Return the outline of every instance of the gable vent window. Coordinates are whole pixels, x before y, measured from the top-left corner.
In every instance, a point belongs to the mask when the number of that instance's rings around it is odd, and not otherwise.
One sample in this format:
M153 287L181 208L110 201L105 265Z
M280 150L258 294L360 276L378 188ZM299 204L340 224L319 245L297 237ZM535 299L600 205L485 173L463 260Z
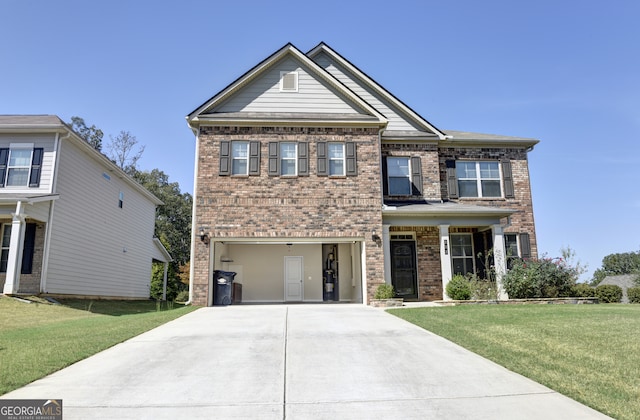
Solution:
M298 72L286 72L282 71L280 74L280 92L298 92Z

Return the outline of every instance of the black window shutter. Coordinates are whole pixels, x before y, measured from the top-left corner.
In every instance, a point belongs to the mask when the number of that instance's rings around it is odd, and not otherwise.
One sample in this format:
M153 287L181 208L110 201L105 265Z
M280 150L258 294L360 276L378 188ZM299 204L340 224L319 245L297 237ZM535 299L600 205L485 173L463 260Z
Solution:
M317 142L317 176L328 176L329 174L328 162L327 151L327 142Z
M298 142L298 176L309 176L309 171L308 146L308 142Z
M387 164L387 158L386 156L382 156L382 167L383 187L383 195L388 195L388 178L387 173L388 175Z
M220 162L219 175L223 176L227 176L231 174L231 169L230 146L230 141L220 141Z
M345 142L346 170L346 176L357 176L357 159L356 142Z
M260 142L256 141L249 142L249 169L248 171L249 175L259 175L260 171Z
M455 199L459 198L458 182L457 181L455 160L446 160L446 173L447 179L448 195L450 199Z
M21 274L31 274L32 272L34 252L35 250L35 245L36 223L27 223L25 227L25 235L23 251Z
M5 186L5 182L7 169L9 150L8 148L3 148L1 149L0 150L0 187L4 187Z
M501 162L502 166L502 171L504 186L504 194L505 198L515 198L514 186L512 174L511 162L508 160L504 160Z
M519 234L520 240L520 249L521 253L520 257L524 259L532 258L531 257L531 252L530 237L528 233L521 233Z
M411 157L411 169L412 191L412 195L422 196L423 192L422 167L421 169L421 159L419 156Z
M279 150L279 142L269 142L268 147L268 176L275 176L279 175L280 171Z
M29 187L39 187L43 157L43 148L34 148L33 151L31 167L29 182Z

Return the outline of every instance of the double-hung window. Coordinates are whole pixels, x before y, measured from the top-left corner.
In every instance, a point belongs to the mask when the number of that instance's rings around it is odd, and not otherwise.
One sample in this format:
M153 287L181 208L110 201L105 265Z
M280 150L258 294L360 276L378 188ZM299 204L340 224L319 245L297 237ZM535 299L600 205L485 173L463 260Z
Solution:
M410 158L408 157L387 157L388 191L389 195L411 195L412 193L411 171Z
M244 142L234 141L231 148L232 160L232 175L248 175L249 142Z
M456 234L450 236L452 261L453 274L460 274L465 275L469 273L474 274L474 263L473 242L471 234Z
M12 224L3 224L2 227L1 254L0 252L0 272L5 273L7 270L8 258L10 246L10 241Z
M280 142L280 175L285 176L297 176L297 166L298 158L297 143L293 142Z
M11 144L11 148L0 148L0 187L39 187L43 155L43 148L34 148L32 144Z
M456 172L458 183L459 197L502 197L501 185L500 168L499 162L495 161L456 161Z
M345 176L345 143L328 143L329 170L329 176Z

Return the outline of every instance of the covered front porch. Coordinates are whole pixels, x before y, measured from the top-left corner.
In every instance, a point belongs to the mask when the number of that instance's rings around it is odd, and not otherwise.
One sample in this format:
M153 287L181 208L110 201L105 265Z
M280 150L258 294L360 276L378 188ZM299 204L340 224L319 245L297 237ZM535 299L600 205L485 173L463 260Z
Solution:
M0 201L0 288L3 294L36 294L42 292L46 279L44 275L47 249L46 242L49 236L48 232L50 211L58 195L54 195L3 197Z
M509 216L515 211L498 207L487 207L446 202L417 202L403 203L386 203L383 212L383 228L382 235L385 273L385 282L393 285L397 295L408 301L422 301L447 300L446 285L455 274L474 274L481 278L486 278L489 269L494 269L500 298L507 298L501 286L501 277L506 271L506 253L504 237L504 229L508 227Z

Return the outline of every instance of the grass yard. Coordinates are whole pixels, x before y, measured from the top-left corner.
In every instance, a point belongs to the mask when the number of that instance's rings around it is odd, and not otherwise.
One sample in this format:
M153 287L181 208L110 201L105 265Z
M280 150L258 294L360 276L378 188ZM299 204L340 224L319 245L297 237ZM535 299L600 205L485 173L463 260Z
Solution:
M388 312L446 338L478 354L612 417L620 419L640 419L640 305L600 304L596 305L464 305L452 307L397 309Z
M87 357L197 309L191 306L173 305L165 303L160 304L153 301L61 300L62 305L53 305L37 299L34 303L27 304L8 297L0 297L0 395L18 388Z

